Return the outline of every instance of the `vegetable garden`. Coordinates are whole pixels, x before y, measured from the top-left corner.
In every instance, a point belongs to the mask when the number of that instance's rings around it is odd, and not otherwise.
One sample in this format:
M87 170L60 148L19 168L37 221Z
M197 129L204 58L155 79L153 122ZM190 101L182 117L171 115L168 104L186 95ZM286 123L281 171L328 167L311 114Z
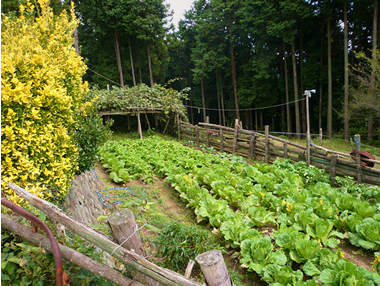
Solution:
M147 183L154 181L155 177L164 177L179 194L196 215L198 223L206 223L216 231L222 233L227 247L235 251L234 256L239 257L241 266L258 274L263 280L272 285L380 285L379 269L380 225L380 195L379 188L359 185L347 178L338 178L339 187L330 187L328 175L324 171L301 162L293 164L286 160L277 160L271 165L264 163L249 164L239 156L222 153L204 152L187 147L177 142L153 136L143 140L126 140L110 141L100 148L100 155L103 166L109 170L111 179L118 183L139 179ZM373 254L373 271L366 270L346 259L339 247L340 240L348 239L351 244Z

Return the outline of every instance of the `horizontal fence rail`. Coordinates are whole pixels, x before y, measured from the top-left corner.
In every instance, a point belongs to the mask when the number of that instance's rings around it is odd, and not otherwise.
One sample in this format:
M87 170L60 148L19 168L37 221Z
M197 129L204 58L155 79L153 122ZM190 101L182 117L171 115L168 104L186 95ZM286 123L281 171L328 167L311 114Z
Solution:
M282 158L289 159L296 162L301 161L307 161L307 147L269 134L269 126L266 125L265 134L258 132L241 128L236 121L235 128L228 127L220 125L201 122L197 125L193 125L187 122L179 121L178 128L178 135L180 139L184 139L192 141L199 145L203 144L221 151L237 154L252 159L260 160L271 163L278 158ZM380 185L380 169L372 168L364 166L358 160L380 164L379 160L363 159L353 160L350 154L334 151L311 143L310 150L310 164L319 168L325 169L330 175L332 182L334 182L336 176L350 176L355 178L358 182L376 185Z

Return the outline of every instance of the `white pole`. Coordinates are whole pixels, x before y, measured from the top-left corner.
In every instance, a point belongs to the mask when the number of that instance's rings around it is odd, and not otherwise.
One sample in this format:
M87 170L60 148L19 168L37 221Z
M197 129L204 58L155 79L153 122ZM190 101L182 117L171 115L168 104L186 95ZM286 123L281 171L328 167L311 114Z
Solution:
M315 90L305 90L304 95L306 95L306 113L307 123L307 146L306 150L307 154L306 153L307 164L310 165L310 151L311 141L310 128L310 124L309 105L309 99L311 96L311 92L315 93Z

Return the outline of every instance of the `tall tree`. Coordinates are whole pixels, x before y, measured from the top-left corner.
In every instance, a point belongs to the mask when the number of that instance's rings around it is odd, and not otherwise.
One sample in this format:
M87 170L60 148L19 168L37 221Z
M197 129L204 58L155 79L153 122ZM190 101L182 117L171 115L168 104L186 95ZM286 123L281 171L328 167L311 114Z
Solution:
M349 97L348 66L348 30L347 9L347 3L345 0L344 5L344 136L346 141L348 141L349 135L349 113L348 109L349 105Z
M118 33L115 29L114 33L115 49L116 57L120 80L120 84L123 89L124 87L123 70L122 71L121 56L119 46L119 38Z
M327 135L330 139L332 135L332 74L331 53L331 18L330 16L327 20L327 36L328 56L327 54L328 60L328 100L327 129Z
M290 109L289 98L288 75L287 56L286 48L285 47L285 43L283 43L283 55L284 61L283 59L284 65L284 73L285 81L284 79L285 85L285 91L286 107L287 129L289 134L292 133L292 127Z
M377 46L377 31L378 11L378 0L374 0L373 2L374 8L373 23L372 40L372 57L371 74L370 89L370 93L372 97L375 97L375 81L376 77L375 70L375 57ZM371 139L373 138L373 116L371 113L368 120L368 138Z

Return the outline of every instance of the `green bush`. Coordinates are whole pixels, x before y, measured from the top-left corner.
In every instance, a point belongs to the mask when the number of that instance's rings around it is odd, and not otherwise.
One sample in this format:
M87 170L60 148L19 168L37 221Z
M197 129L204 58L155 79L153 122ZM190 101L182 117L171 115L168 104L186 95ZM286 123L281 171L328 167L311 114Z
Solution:
M185 270L186 266L190 259L194 259L197 255L212 249L219 249L221 248L214 237L206 230L201 229L196 226L188 226L178 223L173 223L168 225L160 232L159 236L155 238L154 242L158 247L158 255L164 258L164 267L167 267L173 270L182 272Z
M74 134L74 138L77 144L79 153L78 157L78 161L79 167L78 173L81 173L93 167L96 161L98 147L111 137L111 133L110 126L112 125L112 121L108 121L104 126L102 118L98 115L93 112L86 117L82 117L76 129Z

